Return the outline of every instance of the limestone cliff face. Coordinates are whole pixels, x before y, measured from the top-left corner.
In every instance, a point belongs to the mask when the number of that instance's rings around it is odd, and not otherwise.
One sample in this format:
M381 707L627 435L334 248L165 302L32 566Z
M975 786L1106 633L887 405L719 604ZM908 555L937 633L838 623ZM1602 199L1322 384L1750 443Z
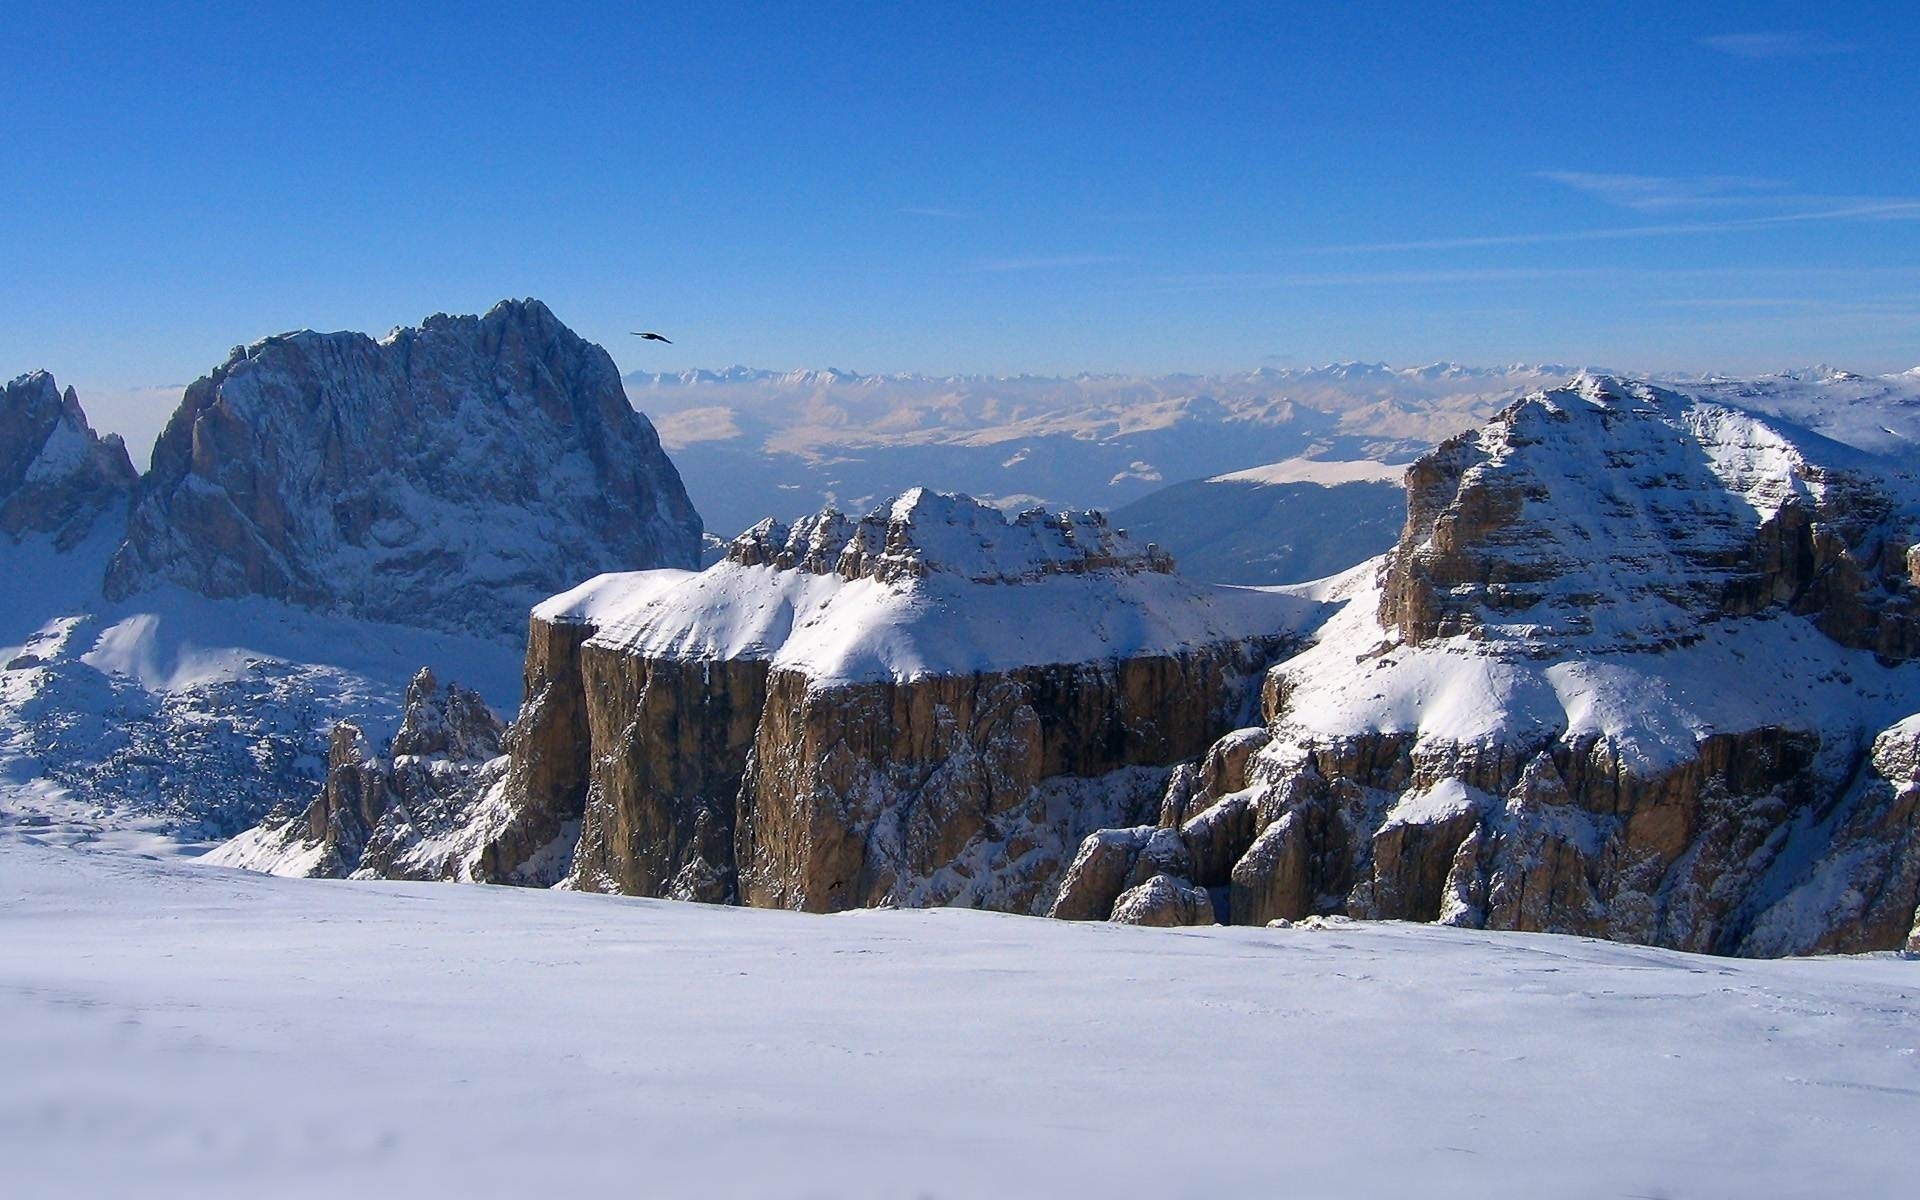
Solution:
M37 370L8 382L0 392L0 531L16 540L32 534L50 535L57 550L68 550L86 538L103 518L119 517L138 478L124 445L117 435L98 437L89 425L72 387L61 391L51 375Z
M816 687L800 671L775 671L741 793L742 823L737 840L741 898L748 904L828 911L885 904L941 904L991 893L996 908L1042 912L1091 811L1054 812L1067 795L1049 796L1048 784L1097 789L1102 778L1131 769L1158 769L1195 756L1243 714L1260 670L1282 648L1280 637L1261 637L1170 655L1141 656L1107 663L1049 665L982 674ZM1116 815L1146 816L1158 807L1153 792L1133 792L1138 776L1124 776L1114 795Z
M481 882L551 887L570 871L588 784L590 750L581 665L581 647L596 630L589 622L533 618L529 621L521 709L501 741L506 758L499 809L476 817L480 848L472 871Z
M1920 902L1920 831L1915 822L1914 722L1890 723L1920 706L1911 561L1917 505L1899 468L1750 414L1615 380L1586 379L1517 404L1484 429L1448 442L1409 470L1409 523L1396 551L1343 583L1346 607L1321 629L1319 644L1274 669L1264 690L1265 726L1225 739L1209 758L1214 777L1178 776L1156 828L1107 831L1083 844L1054 912L1098 920L1153 872L1214 891L1236 924L1330 914L1588 935L1719 953L1769 954L1898 948L1909 941Z
M722 903L738 896L733 846L739 800L750 751L767 706L767 662L750 660L699 661L645 658L590 643L582 659L588 745L592 756L591 787L570 882L579 889Z
M1164 553L1135 545L1092 513L1026 514L1012 521L967 498L915 493L857 522L831 511L788 528L767 522L735 540L725 560L704 572L661 571L600 577L535 609L530 629L525 701L496 761L470 768L463 815L408 844L434 847L382 859L369 846L349 869L364 873L441 871L457 878L827 911L862 905L955 903L1025 912L1045 911L1073 848L1092 828L1154 817L1172 764L1195 756L1254 711L1261 672L1322 609L1300 597L1226 589L1180 581ZM316 811L352 829L378 823L360 810L361 775L346 770ZM1157 913L1183 897L1156 893L1141 911ZM364 762L364 748L342 748L343 761Z
M1311 606L1290 598L1231 594L1178 581L1164 553L1136 546L1093 514L1024 514L1013 522L970 500L919 492L857 521L830 511L788 527L765 521L733 542L724 561L697 577L636 582L625 608L595 601L603 631L581 644L580 671L590 777L570 885L585 889L829 911L864 905L958 903L1042 912L1077 840L1096 825L1153 811L1169 764L1194 755L1247 712L1258 677ZM1138 588L1169 601L1179 627L1156 627L1139 612ZM996 625L1001 654L968 632ZM1096 626L1104 621L1127 628L1134 650Z
M216 598L256 594L330 611L402 623L486 633L517 633L529 607L555 591L599 571L696 564L701 525L649 422L630 408L610 356L566 329L542 303L505 301L481 317L436 316L378 342L360 333L290 333L235 350L227 363L191 386L158 442L123 545L108 573L108 594L117 599L157 583L174 583Z

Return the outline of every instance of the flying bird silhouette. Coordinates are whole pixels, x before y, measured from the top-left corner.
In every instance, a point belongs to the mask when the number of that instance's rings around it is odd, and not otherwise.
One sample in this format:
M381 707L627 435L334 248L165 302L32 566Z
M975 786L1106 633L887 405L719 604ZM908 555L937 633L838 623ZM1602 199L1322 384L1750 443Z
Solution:
M656 332L645 332L633 331L633 335L646 340L658 341L668 344L672 344L671 340Z

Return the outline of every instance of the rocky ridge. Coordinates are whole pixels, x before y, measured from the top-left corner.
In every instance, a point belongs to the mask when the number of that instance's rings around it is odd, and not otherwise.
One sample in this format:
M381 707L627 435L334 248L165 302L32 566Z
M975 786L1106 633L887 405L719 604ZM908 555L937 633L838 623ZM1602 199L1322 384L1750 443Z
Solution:
M702 526L650 424L628 404L611 357L569 330L540 301L504 301L481 317L437 315L378 341L363 334L295 332L236 349L226 363L191 386L158 442L132 514L127 540L110 565L105 589L112 600L167 582L213 597L259 595L344 615L476 632L516 632L528 608L561 587L606 570L696 565Z
M1073 845L1092 827L1156 812L1171 764L1193 756L1248 714L1262 669L1319 616L1319 606L1294 596L1211 587L1179 579L1169 558L1089 513L1027 513L1010 520L978 501L916 490L856 521L832 510L788 526L766 521L733 540L723 561L701 573L662 571L600 577L535 609L531 625L525 702L494 772L509 783L474 800L466 874L504 882L551 883L564 856L567 887L826 911L866 905L956 903L1028 912L1045 910ZM333 869L294 848L275 869ZM311 826L291 831L288 848L313 844Z
M700 525L645 418L630 410L606 352L579 339L537 301L505 302L482 317L435 317L378 342L358 334L289 333L248 346L190 389L156 450L154 472L139 480L118 437L95 437L74 395L40 371L12 381L0 401L0 664L0 824L18 815L61 823L82 841L127 829L189 843L233 836L294 796L307 800L326 777L331 728L348 717L379 742L395 729L411 670L425 661L509 706L527 607L599 570L693 563Z
M1920 703L1915 631L1916 490L1900 468L1772 418L1618 379L1587 377L1518 402L1480 430L1446 442L1409 470L1409 520L1396 550L1328 586L1323 595L1343 605L1313 647L1276 667L1264 687L1265 724L1219 742L1153 826L1101 833L1083 843L1052 911L1058 916L1127 919L1119 897L1155 877L1211 889L1238 924L1338 915L1581 934L1721 953L1775 954L1896 948L1908 944L1920 904L1912 718ZM1152 911L1179 917L1164 884Z
M207 861L220 865L257 869L278 865L283 873L331 877L473 880L468 818L479 800L504 774L500 752L505 726L477 694L451 683L443 690L431 670L422 668L407 687L400 726L383 753L376 752L360 725L344 721L333 729L321 793L298 814L270 814L266 821L208 854Z
M48 372L36 371L15 378L0 389L0 530L16 541L33 534L49 535L57 550L69 550L90 535L99 522L119 518L138 477L118 435L98 436L90 426L71 386L62 391Z

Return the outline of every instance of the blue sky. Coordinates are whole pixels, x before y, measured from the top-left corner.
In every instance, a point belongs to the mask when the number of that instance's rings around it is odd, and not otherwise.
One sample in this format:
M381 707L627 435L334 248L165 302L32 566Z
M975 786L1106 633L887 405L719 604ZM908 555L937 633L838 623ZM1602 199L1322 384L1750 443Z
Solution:
M0 103L0 376L43 365L91 396L182 383L215 365L231 345L291 327L384 329L438 311L478 311L502 296L538 295L632 370L733 364L939 371L1218 370L1342 359L1582 362L1633 368L1765 369L1820 360L1876 371L1920 364L1920 111L1911 84L1918 5L1188 5L584 5L530 3L394 13L389 5L0 6L9 62ZM666 330L675 347L640 345L632 328Z

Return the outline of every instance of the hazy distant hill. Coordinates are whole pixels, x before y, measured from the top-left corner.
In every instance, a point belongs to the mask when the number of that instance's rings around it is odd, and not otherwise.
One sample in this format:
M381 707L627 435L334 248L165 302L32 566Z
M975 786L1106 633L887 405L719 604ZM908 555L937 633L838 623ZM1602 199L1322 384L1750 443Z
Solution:
M1296 459L1264 467L1178 483L1113 510L1112 521L1137 539L1152 542L1173 554L1183 575L1202 580L1248 584L1301 582L1338 573L1390 548L1400 533L1406 510L1401 467L1367 461L1325 462Z
M1528 391L1562 382L1573 371L1558 365L1479 368L1444 363L1415 369L1350 363L1307 369L1271 369L1228 375L1017 377L866 375L837 370L775 372L748 368L625 376L628 395L655 422L710 530L727 537L765 516L792 519L830 503L858 513L880 498L920 485L971 494L1008 508L1033 505L1115 508L1171 482L1204 478L1296 457L1406 461L1449 435L1473 426Z

